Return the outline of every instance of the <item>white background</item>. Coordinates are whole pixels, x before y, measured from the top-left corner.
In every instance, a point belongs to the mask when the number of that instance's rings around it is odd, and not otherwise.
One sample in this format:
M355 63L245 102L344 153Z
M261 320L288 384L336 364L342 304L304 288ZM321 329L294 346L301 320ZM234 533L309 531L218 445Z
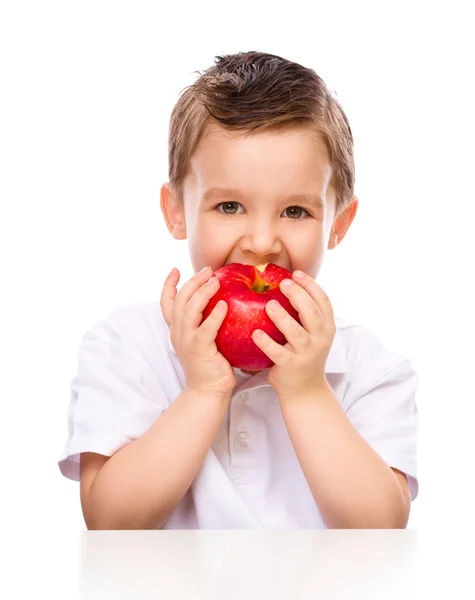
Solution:
M474 317L472 221L474 214L474 128L473 48L468 2L354 2L230 3L88 2L22 2L17 0L0 4L0 165L2 298L1 329L3 431L2 444L3 513L9 526L74 535L85 527L79 504L79 484L62 477L56 463L66 442L70 384L77 368L77 352L83 333L116 306L131 302L159 300L164 278L174 265L182 271L182 283L191 276L186 243L173 240L164 224L159 203L160 185L167 180L167 136L169 115L182 89L213 63L215 56L253 49L280 55L314 69L337 95L349 119L355 140L356 192L360 202L358 214L341 246L328 253L319 281L331 297L336 315L355 320L378 334L387 347L410 358L419 374L419 496L413 504L409 527L421 529L466 528L473 525L473 358Z

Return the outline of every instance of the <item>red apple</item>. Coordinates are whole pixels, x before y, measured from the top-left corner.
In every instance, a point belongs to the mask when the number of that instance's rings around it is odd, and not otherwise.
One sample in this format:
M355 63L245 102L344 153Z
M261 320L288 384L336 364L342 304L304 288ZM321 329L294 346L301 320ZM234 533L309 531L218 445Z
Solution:
M225 300L228 306L227 312L216 338L216 344L218 349L230 363L234 367L244 370L257 371L272 366L274 362L252 341L252 332L256 329L261 329L279 344L284 345L288 342L285 337L266 313L265 306L270 300L275 299L285 308L290 315L300 323L298 314L284 294L279 289L280 282L284 279L292 279L292 273L286 269L272 263L258 267L237 263L231 263L220 268L213 274L219 279L220 287L203 312L203 320L205 320L219 300Z

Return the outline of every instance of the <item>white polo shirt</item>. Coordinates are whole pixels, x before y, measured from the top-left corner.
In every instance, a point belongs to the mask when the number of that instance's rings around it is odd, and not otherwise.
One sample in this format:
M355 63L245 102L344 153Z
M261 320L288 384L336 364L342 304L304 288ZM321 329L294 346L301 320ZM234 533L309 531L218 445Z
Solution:
M313 497L295 453L282 416L276 392L267 381L268 368L253 376L234 368L237 381L229 407L214 441L192 485L162 528L167 529L239 529L270 528L274 529L327 528L326 524ZM68 421L69 437L58 464L63 476L79 482L79 457L81 452L93 452L109 456L144 434L185 388L184 374L170 340L169 329L163 317L159 302L119 306L97 323L84 335L79 349L78 370L72 381ZM336 317L337 331L326 364L327 379L351 423L388 465L405 472L413 501L417 495L417 438L418 418L415 395L419 380L409 360L385 349L375 335L367 329Z

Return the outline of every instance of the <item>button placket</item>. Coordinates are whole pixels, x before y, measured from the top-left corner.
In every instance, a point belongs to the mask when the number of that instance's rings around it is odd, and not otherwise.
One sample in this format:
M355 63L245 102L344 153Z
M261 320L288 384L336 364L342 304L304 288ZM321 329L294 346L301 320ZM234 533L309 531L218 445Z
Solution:
M252 439L254 432L254 426L249 422L250 416L249 409L246 404L246 392L239 392L239 398L234 398L230 406L229 419L229 443L230 469L234 476L239 475L241 482L244 477L248 477L247 471L257 468L257 458L253 450Z

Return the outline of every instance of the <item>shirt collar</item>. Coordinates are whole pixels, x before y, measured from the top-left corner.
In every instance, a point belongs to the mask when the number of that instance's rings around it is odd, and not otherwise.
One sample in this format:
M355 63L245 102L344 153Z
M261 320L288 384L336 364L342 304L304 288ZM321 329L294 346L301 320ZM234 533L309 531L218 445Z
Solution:
M347 366L346 351L342 336L338 328L337 328L332 345L329 352L326 363L325 370L326 373L346 373L348 370ZM245 383L245 387L255 387L259 385L266 385L267 377L270 367L254 375L251 375ZM176 356L175 350L171 341L170 331L168 328L168 343L169 351ZM239 368L234 370L240 372Z

